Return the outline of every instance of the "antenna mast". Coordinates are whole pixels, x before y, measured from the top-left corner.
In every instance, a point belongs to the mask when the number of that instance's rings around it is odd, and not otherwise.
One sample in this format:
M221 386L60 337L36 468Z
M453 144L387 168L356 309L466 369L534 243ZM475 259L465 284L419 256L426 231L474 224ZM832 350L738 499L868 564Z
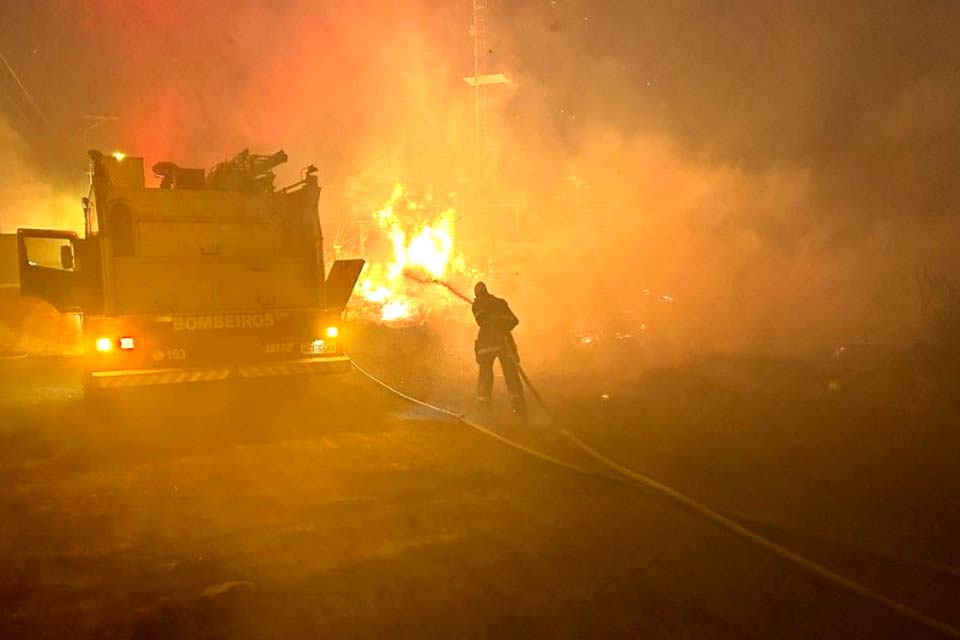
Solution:
M486 146L488 136L486 83L480 80L487 75L487 53L486 34L487 12L488 0L473 0L473 20L472 31L474 39L474 47L475 69L474 77L476 132L476 141L478 148Z

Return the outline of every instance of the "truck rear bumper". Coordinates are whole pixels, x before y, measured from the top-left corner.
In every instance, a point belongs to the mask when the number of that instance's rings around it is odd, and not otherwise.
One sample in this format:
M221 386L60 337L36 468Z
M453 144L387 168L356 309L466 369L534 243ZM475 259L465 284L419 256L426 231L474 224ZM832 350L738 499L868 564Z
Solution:
M232 378L261 378L294 375L305 375L335 373L344 373L350 370L350 358L346 356L317 357L290 361L215 367L100 371L90 372L87 381L88 385L94 388L111 388L216 381Z

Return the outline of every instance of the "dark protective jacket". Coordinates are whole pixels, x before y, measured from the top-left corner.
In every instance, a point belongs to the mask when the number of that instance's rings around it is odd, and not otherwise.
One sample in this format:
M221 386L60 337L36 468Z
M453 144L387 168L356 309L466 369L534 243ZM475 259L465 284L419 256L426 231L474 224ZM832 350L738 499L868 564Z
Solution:
M478 336L475 342L475 352L478 358L482 354L491 354L500 353L502 348L506 346L517 360L517 350L510 332L519 324L519 320L510 309L506 301L488 293L481 293L473 302L472 311L479 328Z

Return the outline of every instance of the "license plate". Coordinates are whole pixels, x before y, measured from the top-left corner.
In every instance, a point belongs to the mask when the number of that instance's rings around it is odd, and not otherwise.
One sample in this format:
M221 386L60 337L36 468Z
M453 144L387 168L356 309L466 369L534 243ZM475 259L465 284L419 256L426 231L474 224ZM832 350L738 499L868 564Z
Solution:
M153 360L157 362L174 361L183 361L187 359L187 351L182 348L169 348L167 349L157 349L153 351L152 356Z

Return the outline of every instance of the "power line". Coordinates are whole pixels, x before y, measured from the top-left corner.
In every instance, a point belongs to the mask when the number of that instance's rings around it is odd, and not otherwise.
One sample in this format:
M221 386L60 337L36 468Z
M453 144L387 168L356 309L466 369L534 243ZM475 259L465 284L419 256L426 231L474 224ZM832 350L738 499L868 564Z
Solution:
M22 120L25 126L31 130L36 131L36 125L27 115L17 101L10 97L2 87L0 87L0 95L2 95L4 104L9 104L13 110Z
M2 61L11 75L14 79L32 107L42 120L45 125L49 125L49 121L21 80L2 52L0 52L0 61Z

